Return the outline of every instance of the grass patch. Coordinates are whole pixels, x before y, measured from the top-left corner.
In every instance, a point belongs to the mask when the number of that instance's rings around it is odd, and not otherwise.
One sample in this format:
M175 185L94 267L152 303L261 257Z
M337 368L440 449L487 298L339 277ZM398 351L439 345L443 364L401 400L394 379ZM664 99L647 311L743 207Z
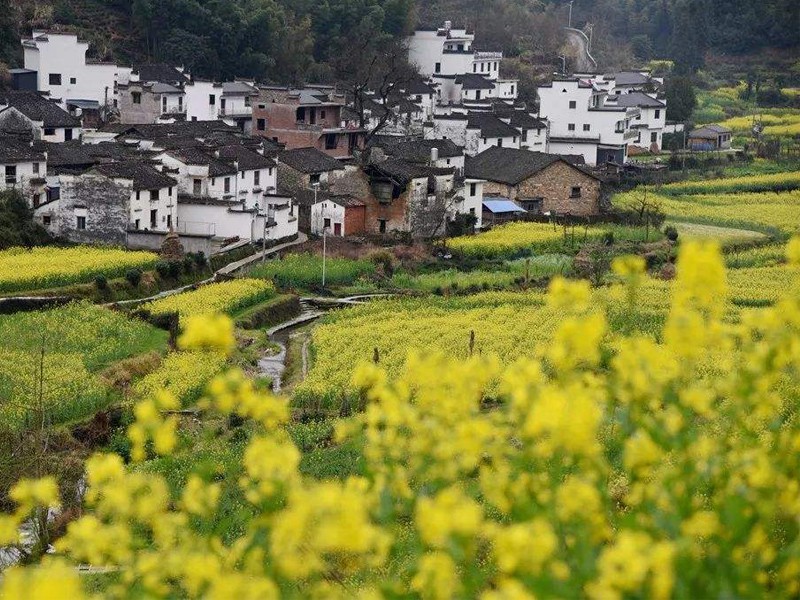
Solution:
M311 254L291 254L279 260L272 260L252 267L249 271L249 276L273 281L277 287L284 289L315 289L321 287L322 277L322 257ZM326 287L334 287L352 285L360 279L367 279L375 274L376 267L374 263L368 260L356 260L344 258L326 258Z

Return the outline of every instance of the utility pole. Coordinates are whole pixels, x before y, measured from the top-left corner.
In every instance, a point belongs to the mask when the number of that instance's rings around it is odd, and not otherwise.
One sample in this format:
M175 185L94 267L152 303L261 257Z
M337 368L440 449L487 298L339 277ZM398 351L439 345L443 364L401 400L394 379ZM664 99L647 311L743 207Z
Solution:
M569 10L568 27L570 28L572 27L571 23L572 17L572 12L573 4L574 0L570 0L568 4L569 4Z
M327 227L323 225L323 249L322 272L322 288L325 289L326 271L326 247Z

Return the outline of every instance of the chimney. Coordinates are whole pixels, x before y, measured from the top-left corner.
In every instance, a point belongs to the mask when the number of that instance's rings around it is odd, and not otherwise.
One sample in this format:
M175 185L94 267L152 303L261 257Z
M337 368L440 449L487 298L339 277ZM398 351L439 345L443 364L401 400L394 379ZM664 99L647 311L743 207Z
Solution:
M433 146L430 151L430 162L431 166L435 166L435 164L439 157L439 151L437 147Z
M446 20L444 23L444 29L449 32L450 31L452 26L452 22L450 20Z

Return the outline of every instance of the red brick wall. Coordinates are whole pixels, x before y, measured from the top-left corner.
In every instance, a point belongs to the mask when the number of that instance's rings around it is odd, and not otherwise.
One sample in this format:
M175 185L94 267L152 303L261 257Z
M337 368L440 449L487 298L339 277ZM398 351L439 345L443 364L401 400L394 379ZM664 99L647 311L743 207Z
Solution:
M389 204L382 204L371 194L367 197L361 199L366 203L365 212L365 228L366 232L376 234L380 233L380 219L387 220L386 233L394 231L408 231L408 223L406 217L406 210L408 197L406 192L395 199Z
M364 206L345 207L344 235L351 235L364 233L365 231L366 207Z

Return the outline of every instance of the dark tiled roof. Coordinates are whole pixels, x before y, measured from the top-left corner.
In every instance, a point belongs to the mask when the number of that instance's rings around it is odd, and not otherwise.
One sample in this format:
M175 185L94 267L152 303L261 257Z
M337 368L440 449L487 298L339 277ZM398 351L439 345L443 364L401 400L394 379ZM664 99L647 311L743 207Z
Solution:
M492 147L466 161L465 171L466 177L482 179L512 185L516 185L556 162L562 161L590 176L594 176L580 169L569 160L559 155L543 153L511 148Z
M0 138L0 163L12 163L34 161L39 161L44 162L45 158L44 154L35 147L31 141L23 140L13 137L6 137L4 136Z
M507 124L494 115L489 113L470 112L467 118L467 129L479 129L482 137L489 138L500 138L518 136L520 135L520 131Z
M214 177L228 175L235 175L236 171L232 165L217 158L200 148L184 148L168 152L173 156L185 164L190 165L199 165L208 166L209 170L209 176Z
M406 93L413 95L418 95L435 94L435 89L430 84L418 79L413 81L406 86Z
M241 145L231 145L219 148L218 153L220 159L229 163L238 162L238 166L239 170L251 170L269 168L275 166L275 161L260 154Z
M76 142L54 143L43 143L48 155L48 171L54 173L58 173L66 170L72 172L85 170L99 162L86 151L86 147L75 141Z
M631 107L658 108L664 108L666 104L642 92L631 92L631 93L616 95L616 102L618 106Z
M258 95L258 89L243 81L232 81L222 83L223 94L228 95Z
M239 132L238 128L220 120L196 121L177 121L173 123L155 124L138 124L122 125L116 124L103 127L100 131L107 131L120 134L126 134L130 137L137 137L143 139L159 139L171 136L184 137L201 137L209 135L215 132Z
M495 111L498 117L502 119L510 119L510 125L518 129L546 129L547 123L540 119L531 115L523 110L516 110L512 109L505 111L496 109Z
M463 156L463 149L451 140L447 139L438 139L436 140L407 140L396 142L382 142L381 144L384 148L386 153L398 158L415 163L427 163L430 159L432 148L437 148L439 158L447 158Z
M413 163L397 158L391 157L384 161L372 164L371 169L394 180L400 185L405 186L414 179L423 178L439 175L450 175L454 173L454 168L438 168L430 167Z
M11 91L0 95L0 104L8 104L33 121L42 122L44 127L65 128L76 128L81 126L81 121L62 109L53 101L46 98L35 92L25 91Z
M495 84L481 75L475 74L464 74L455 76L455 83L462 85L463 89L495 89Z
M637 72L621 72L614 75L616 84L619 85L643 85L652 81L651 76Z
M302 173L318 173L336 170L340 170L344 168L338 160L329 156L315 148L308 147L284 151L278 154L278 161Z
M148 64L144 65L140 65L134 68L133 72L138 73L140 81L145 82L158 82L173 85L175 84L188 82L188 78L174 67L166 64Z
M133 181L133 190L149 190L175 186L177 183L174 179L162 173L152 166L143 162L135 161L128 161L124 162L111 163L95 166L93 171L108 177L113 178L129 179Z
M688 137L699 138L716 139L718 135L722 134L731 133L731 130L720 125L716 124L710 124L691 131Z

